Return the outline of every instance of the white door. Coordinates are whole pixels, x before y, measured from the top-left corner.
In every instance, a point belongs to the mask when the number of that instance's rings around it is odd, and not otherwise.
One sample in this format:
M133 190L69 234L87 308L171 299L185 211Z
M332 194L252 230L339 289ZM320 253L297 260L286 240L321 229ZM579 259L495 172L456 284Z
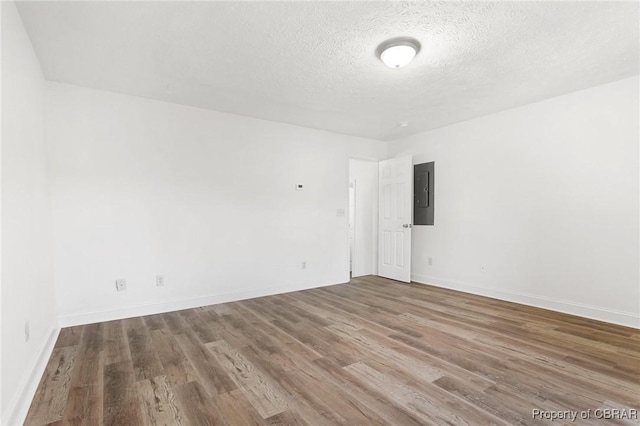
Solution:
M411 155L379 162L379 240L378 275L400 281L411 282L411 245L412 223L412 191L413 181L412 172L413 168Z

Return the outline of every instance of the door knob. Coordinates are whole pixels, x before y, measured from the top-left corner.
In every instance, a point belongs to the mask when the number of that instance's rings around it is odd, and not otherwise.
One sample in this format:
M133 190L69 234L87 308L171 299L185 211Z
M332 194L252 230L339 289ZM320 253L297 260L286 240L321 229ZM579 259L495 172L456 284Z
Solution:
M402 224L403 228L410 228L413 226L410 224L403 224L403 226Z

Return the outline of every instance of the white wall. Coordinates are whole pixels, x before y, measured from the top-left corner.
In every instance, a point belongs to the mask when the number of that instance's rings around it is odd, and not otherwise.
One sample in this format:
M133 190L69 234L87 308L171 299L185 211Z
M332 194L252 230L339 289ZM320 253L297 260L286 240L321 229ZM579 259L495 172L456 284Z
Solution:
M354 159L350 159L349 164L349 181L354 183L355 199L355 204L353 213L355 226L354 232L353 263L352 277L357 277L367 275L377 274L377 247L378 225L378 162Z
M2 374L1 424L20 423L27 410L57 333L57 314L53 283L51 210L46 180L44 124L44 80L41 70L14 4L10 2L2 2L2 146L1 176L2 202L1 227L2 300L1 304ZM30 324L30 340L25 342L25 321Z
M48 82L47 125L53 205L55 276L62 325L66 325L188 307L348 281L347 207L348 201L348 157L381 159L386 153L386 143L173 104ZM125 278L129 288L123 292L115 292L114 280ZM154 286L157 273L165 276L165 287ZM297 182L305 185L303 192L294 190ZM301 269L301 261L307 261L307 269Z
M639 229L639 78L635 77L442 128L389 143L390 156L413 153L415 163L436 161L435 226L415 226L413 233L413 280L640 327ZM429 256L433 257L433 266L426 264Z

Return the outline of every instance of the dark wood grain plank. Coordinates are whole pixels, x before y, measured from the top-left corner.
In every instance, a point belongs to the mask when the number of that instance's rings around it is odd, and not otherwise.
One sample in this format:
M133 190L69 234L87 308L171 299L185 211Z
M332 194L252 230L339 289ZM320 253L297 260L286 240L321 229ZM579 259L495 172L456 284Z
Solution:
M154 348L150 334L142 318L132 318L123 320L126 331L134 369L135 373L136 381L153 378L164 374L164 371L158 358L156 349Z
M63 418L71 383L73 369L78 350L78 346L62 346L54 349L44 373L39 386L39 390L36 394L26 420L26 424L45 424L58 421Z
M74 364L71 382L63 419L64 423L73 425L88 424L103 424L103 388L104 372L103 343L103 324L91 324L84 327L81 343L78 348L77 360Z
M178 386L175 390L179 405L184 413L188 424L202 426L226 425L225 415L219 408L215 398L210 398L204 388L197 382L191 382Z
M261 370L259 370L250 362L236 349L232 347L225 341L217 341L207 345L221 366L230 373L232 379L243 391L245 395L263 418L267 418L287 410L288 408L286 398L278 387L274 386L271 380L269 380Z
M153 345L156 350L166 376L169 382L174 386L183 384L197 380L197 375L192 365L184 353L173 334L167 329L159 329L151 331Z
M110 364L105 366L104 375L104 424L113 426L127 424L142 424L143 420L141 409L141 401L138 397L135 384L135 375L132 363L130 360Z
M260 425L269 424L260 415L253 405L249 401L240 389L219 395L219 403L220 411L225 415L225 422L231 425ZM223 315L227 315L229 311L223 310Z
M166 323L165 323L163 314L156 314L154 315L149 315L142 317L148 330L153 331L151 330L163 329L167 327Z
M131 360L131 353L130 353L128 340L123 321L112 321L104 323L104 351L105 365Z
M193 371L195 374L201 387L206 391L209 397L213 397L218 394L225 393L236 389L236 385L229 376L234 373L225 369L197 337L191 333L174 336L178 343L193 367Z
M55 346L57 348L68 346L75 346L80 344L83 330L83 326L76 326L72 327L62 328L60 332L57 340Z
M172 387L165 376L158 376L153 378L137 382L136 384L143 408L143 420L142 424L151 425L175 425L177 426L185 424L182 411L178 406L178 403Z

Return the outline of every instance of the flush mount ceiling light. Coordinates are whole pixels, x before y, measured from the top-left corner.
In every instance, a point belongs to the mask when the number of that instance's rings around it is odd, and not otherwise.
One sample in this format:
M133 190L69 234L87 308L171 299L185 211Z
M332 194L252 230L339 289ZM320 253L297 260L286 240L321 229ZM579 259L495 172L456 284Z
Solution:
M403 67L409 64L420 50L420 44L416 39L409 37L399 37L390 39L380 44L376 51L377 55L384 64L391 68L398 69Z

